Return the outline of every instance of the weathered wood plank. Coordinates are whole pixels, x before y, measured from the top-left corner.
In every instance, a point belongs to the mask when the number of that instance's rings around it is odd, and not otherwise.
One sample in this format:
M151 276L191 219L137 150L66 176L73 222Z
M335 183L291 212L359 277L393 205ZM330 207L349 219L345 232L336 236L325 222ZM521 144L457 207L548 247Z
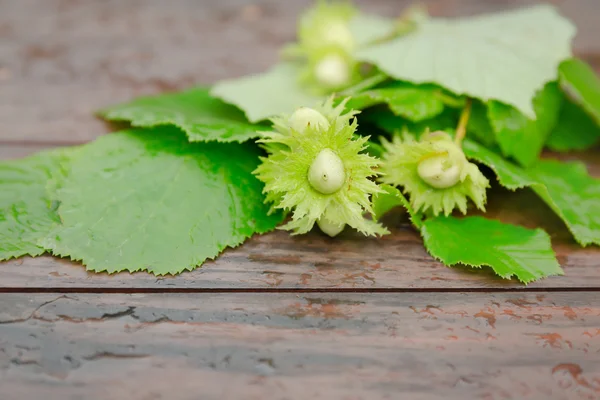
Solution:
M276 61L279 47L294 38L295 19L299 12L310 4L309 0L287 2L264 0L251 3L243 0L220 1L152 0L141 2L114 0L100 2L91 0L0 0L0 101L1 141L52 140L58 143L85 142L107 132L108 128L92 115L99 108L141 95L179 89L198 83L209 84L220 79L262 71ZM574 49L600 66L600 43L597 39L597 16L600 12L600 4L595 0L563 0L555 2L565 15L573 19L580 29ZM431 13L440 16L461 16L533 4L535 0L427 0ZM358 0L361 9L385 15L397 15L411 0Z
M0 385L3 400L54 399L176 399L401 399L596 399L600 397L600 305L597 293L480 294L318 294L297 296L292 294L88 295L45 295L0 294Z
M32 142L34 143L22 144L9 143L7 144L0 144L0 161L18 159L26 157L37 153L41 151L48 150L57 147L57 146L47 143L46 144L39 142Z
M67 290L89 289L126 291L140 289L165 290L192 289L332 289L476 289L591 288L600 288L600 250L590 248L581 250L574 245L554 246L567 276L548 278L525 286L513 280L509 281L498 278L489 269L477 270L462 267L448 268L433 259L427 254L417 233L405 226L395 229L390 236L377 240L346 234L336 240L330 240L315 232L296 239L283 231L253 238L236 250L228 250L215 261L207 263L199 269L173 277L158 277L144 273L129 274L123 273L113 275L89 273L79 264L51 257L26 258L0 263L0 290L61 288Z

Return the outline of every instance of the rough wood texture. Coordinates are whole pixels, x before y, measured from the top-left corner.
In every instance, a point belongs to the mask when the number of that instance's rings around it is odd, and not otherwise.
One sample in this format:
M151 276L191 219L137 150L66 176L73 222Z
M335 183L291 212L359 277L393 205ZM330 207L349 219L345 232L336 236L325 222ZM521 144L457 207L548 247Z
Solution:
M296 14L310 4L309 0L282 1L266 0L251 2L240 0L217 1L163 0L150 0L142 2L118 0L101 1L83 0L0 0L0 119L2 126L1 141L53 141L62 143L85 142L107 131L106 126L93 117L93 112L101 107L127 100L140 95L178 89L197 83L209 84L220 79L262 71L276 61L279 47L294 38ZM593 61L600 53L600 44L597 40L597 16L600 12L600 4L595 0L556 0L558 7L579 26L580 33L575 43L575 51ZM536 3L532 0L425 0L432 14L442 16L461 16L505 9ZM397 15L411 0L363 0L358 2L362 9L385 15Z
M596 288L600 287L599 266L599 251L595 249L580 249L575 246L555 246L566 276L548 278L525 286L515 281L501 280L486 268L482 271L463 267L448 268L428 256L417 234L407 227L395 230L393 235L379 241L350 236L334 241L323 238L319 233L312 233L302 238L292 238L286 233L280 232L254 238L238 249L226 251L217 261L207 263L201 268L173 277L158 277L144 273L131 274L123 273L114 275L87 273L80 264L48 257L18 259L1 264L0 291L23 289L102 290L166 290L267 289L276 290L299 289L398 289L441 290L482 289L499 290L508 289L529 290L533 288Z
M201 268L174 278L121 274L113 276L89 274L79 265L47 257L16 260L0 265L0 400L101 400L284 399L516 399L600 399L600 250L596 247L581 249L574 244L564 225L529 191L513 193L513 201L490 203L491 214L503 221L544 228L551 234L554 246L567 275L524 286L495 278L492 273L445 267L430 258L400 212L387 217L395 233L382 240L369 240L345 233L336 241L314 233L297 239L281 232L258 237ZM310 1L178 0L0 0L0 159L19 158L48 147L85 142L114 129L93 117L95 109L141 95L179 89L191 85L264 70L276 59L278 46L294 37L294 18ZM553 0L581 29L574 49L600 70L599 2L595 0ZM434 15L465 15L532 4L535 0L424 0ZM406 0L361 0L361 8L390 16L410 2ZM600 176L598 150L581 155L595 176ZM333 292L327 293L265 293L267 289ZM160 293L187 289L214 293ZM111 294L147 290L159 293ZM257 293L225 293L231 289ZM485 293L508 289L522 292ZM376 293L395 289L404 293ZM464 290L472 293L436 293ZM376 292L342 293L338 290Z
M600 395L600 312L597 293L565 294L439 294L433 299L430 294L318 294L297 296L292 294L92 295L38 295L0 294L0 386L3 400L37 399L191 399L458 399L597 399Z

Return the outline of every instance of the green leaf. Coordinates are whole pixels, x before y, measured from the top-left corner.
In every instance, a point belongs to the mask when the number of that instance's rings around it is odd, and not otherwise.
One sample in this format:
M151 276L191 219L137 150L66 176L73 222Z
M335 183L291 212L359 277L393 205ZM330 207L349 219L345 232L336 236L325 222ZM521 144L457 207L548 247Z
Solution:
M58 175L61 164L66 158L65 150L53 150L40 153L24 159L0 163L0 260L4 260L25 255L37 256L44 252L44 248L38 245L38 240L44 237L59 220L55 210L55 206L48 197L46 188L49 180Z
M438 87L434 85L415 85L398 81L386 87L368 90L353 96L346 105L347 109L361 110L379 104L387 104L393 113L414 122L418 122L436 117L444 111L444 103L442 99L442 90Z
M370 140L365 143L366 148L365 152L369 155L376 158L380 158L384 152L385 151L382 145L378 143L371 140ZM362 135L355 134L354 137L355 140L361 136Z
M524 169L506 160L501 156L473 141L466 139L463 143L463 151L468 158L475 160L491 168L497 176L499 183L510 190L522 189L536 184L537 182L526 173Z
M414 32L385 43L361 50L358 55L359 59L375 64L384 72L397 79L420 83L436 83L458 94L463 94L486 101L494 99L513 106L531 118L535 115L531 101L537 91L547 82L556 80L559 63L571 55L570 44L575 32L573 25L558 14L554 8L548 5L540 5L514 11L471 17L457 20L431 19L423 21Z
M395 31L395 23L394 19L387 18L372 14L358 13L349 21L349 29L356 41L356 44L360 47L367 46L373 42L389 35Z
M447 109L442 113L434 118L417 122L413 122L401 117L397 116L386 110L370 110L361 114L361 120L370 122L379 128L389 133L407 131L413 133L418 137L423 133L427 131L436 131L440 130L448 132L455 129L458 120L458 116L455 110Z
M149 128L161 125L172 125L176 126L185 132L191 142L206 141L231 142L242 142L258 136L256 131L261 127L249 123L240 110L217 99L210 96L206 88L195 88L183 92L166 94L157 96L137 98L131 102L110 107L99 112L105 119L113 121L129 121L132 126Z
M486 105L480 101L475 100L472 104L471 114L468 122L467 129L470 137L474 137L477 141L483 144L487 147L493 147L496 143L495 133L488 118L488 110Z
M548 234L540 229L530 229L480 217L456 218L452 217L439 217L424 221L422 231L424 243L431 255L450 266L458 264L462 264L474 267L490 266L496 274L505 279L515 276L522 282L527 283L544 277L564 274L553 252Z
M579 162L563 163L553 160L544 160L536 165L529 173L540 184L533 187L534 191L562 218L578 242L585 246L592 243L600 245L600 180L590 177L584 164Z
M559 81L563 90L593 118L598 125L600 125L600 79L595 73L593 69L583 61L578 59L570 59L561 64L559 70Z
M553 160L542 160L529 169L523 169L507 161L500 156L485 148L471 141L465 140L463 148L467 157L474 159L488 166L494 170L501 185L511 190L515 190L520 188L531 187L553 210L565 223L577 242L585 246L589 244L600 244L600 180L589 177L585 166L580 162L564 163Z
M324 98L314 95L301 87L298 80L299 66L293 63L279 63L265 73L227 80L218 82L211 90L210 94L238 107L244 111L248 119L252 122L258 122L282 114L290 114L300 106L311 106Z
M495 133L497 143L505 157L512 157L522 165L529 166L538 159L548 136L557 123L559 113L562 101L562 95L556 83L548 83L536 96L533 102L536 115L536 119L529 119L515 108L496 101L489 102L488 109L488 116Z
M379 72L375 72L361 80L360 82L345 89L336 94L337 96L337 101L340 102L344 100L348 97L357 96L357 95L382 83L389 80L388 76Z
M113 272L146 270L157 275L173 274L192 269L208 259L215 258L224 248L237 246L253 234L271 231L281 220L279 213L267 217L268 207L263 204L262 185L251 173L259 163L257 147L253 145L209 143L190 144L179 131L162 127L151 131L125 131L104 136L80 149L71 159L69 173L56 193L60 201L59 214L63 223L51 232L43 244L55 254L82 261L89 270Z
M412 223L419 229L421 228L423 215L420 213L416 213L409 202L398 188L387 184L380 185L382 192L373 194L373 215L376 220L379 220L384 214L401 205L408 213Z
M600 140L600 128L585 111L575 104L567 99L563 103L558 122L548 138L546 145L552 150L562 152L576 150L584 150L597 144Z

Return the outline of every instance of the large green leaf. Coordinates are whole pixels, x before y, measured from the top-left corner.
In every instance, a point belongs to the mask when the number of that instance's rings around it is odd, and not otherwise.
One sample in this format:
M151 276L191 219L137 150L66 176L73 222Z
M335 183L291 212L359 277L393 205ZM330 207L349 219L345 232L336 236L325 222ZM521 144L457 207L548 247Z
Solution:
M422 232L424 243L430 254L447 265L465 264L473 267L490 266L496 274L506 279L516 276L521 282L527 283L548 276L564 274L553 252L548 234L540 229L530 229L480 217L455 218L451 217L439 217L428 219L423 223Z
M47 235L49 231L59 220L55 210L55 206L49 198L46 189L49 181L58 175L62 161L66 159L65 150L54 150L40 153L24 159L0 163L0 260L4 260L25 255L37 256L44 252L44 248L38 245L38 241Z
M211 94L229 103L237 106L244 111L248 119L252 122L258 122L282 114L290 114L297 108L303 106L310 107L323 100L324 96L320 96L314 93L301 83L300 78L303 67L302 62L281 62L264 73L220 81L211 89ZM366 47L369 43L393 33L396 25L395 20L374 15L358 13L349 21L349 29L355 40L358 47ZM374 77L367 77L364 81L356 83L356 87L367 88L380 81L381 74ZM354 87L350 87L343 92L353 92Z
M396 82L385 87L367 90L360 93L352 97L347 104L347 108L361 110L379 104L387 104L394 114L415 122L433 118L442 113L445 105L443 99L443 94L442 89L434 85L417 85L401 82Z
M570 59L561 64L559 70L559 80L562 87L571 98L578 104L600 125L600 79L591 67L581 60L577 59Z
M561 151L584 150L597 144L600 140L600 128L584 110L569 100L565 100L561 109L559 118L557 124L550 134L546 143L547 147L555 151Z
M132 126L149 128L161 125L172 125L176 126L185 132L191 142L204 141L235 142L242 142L258 136L257 132L258 126L249 123L239 109L210 96L206 88L195 88L183 92L166 94L156 96L137 98L131 102L110 107L99 112L105 119L115 121L129 121Z
M527 170L507 161L500 156L485 148L471 141L465 140L463 147L467 156L488 166L494 170L501 185L511 190L527 187L531 187L553 210L565 223L577 241L584 246L591 244L600 244L600 180L590 177L584 165L578 162L564 163L553 160L542 160Z
M393 33L396 27L396 22L394 19L382 17L378 15L370 14L358 13L349 21L349 28L359 47L367 46L377 40L384 38Z
M248 119L252 122L256 122L285 113L291 113L297 108L303 106L313 106L323 98L313 95L300 86L298 79L298 66L293 63L279 63L264 73L233 79L218 82L211 90L210 94L228 103L235 105L244 111Z
M561 163L555 160L543 160L527 172L540 184L531 188L562 218L573 234L576 240L583 245L594 244L600 245L600 180L590 177L584 164L580 162Z
M473 101L470 116L467 127L468 132L470 137L474 137L479 142L483 144L487 147L493 147L496 143L496 136L488 117L488 109L487 105L480 101Z
M557 123L563 96L560 91L557 84L552 82L545 85L544 89L538 92L533 102L536 115L536 119L528 118L515 108L496 101L490 101L488 107L488 116L495 133L496 139L504 156L513 158L522 165L529 166L538 159L548 136Z
M386 110L369 110L360 115L361 121L367 121L373 124L379 128L389 133L400 132L405 130L418 136L427 131L435 131L439 130L450 131L455 129L458 119L458 113L454 110L449 108L434 118L424 120L417 122L413 122L402 117L395 115L391 112Z
M159 275L172 274L191 269L216 256L225 248L237 246L253 234L270 231L282 220L278 213L267 217L268 207L263 204L262 185L252 174L259 162L257 149L254 145L207 143L190 144L179 131L162 127L151 131L126 131L105 136L85 146L75 153L69 165L70 171L56 195L60 201L59 214L63 224L56 227L42 243L55 254L82 261L89 270L113 272L146 270Z
M359 59L372 63L394 78L419 83L436 83L458 94L463 94L486 101L494 99L513 106L531 118L535 116L531 101L537 91L547 82L556 80L559 63L571 55L570 46L575 30L572 24L563 18L550 5L541 5L519 10L473 17L457 20L431 19L423 21L414 33L359 51Z
M499 183L503 186L511 190L522 189L536 184L537 182L528 175L523 168L506 160L498 154L484 147L479 144L467 139L463 143L463 150L468 158L473 159L486 165L492 169L496 173Z

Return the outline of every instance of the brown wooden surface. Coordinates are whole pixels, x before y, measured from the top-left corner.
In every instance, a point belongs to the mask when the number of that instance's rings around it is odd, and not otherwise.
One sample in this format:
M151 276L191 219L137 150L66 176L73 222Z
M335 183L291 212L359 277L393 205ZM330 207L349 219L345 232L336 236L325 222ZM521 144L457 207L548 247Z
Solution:
M49 257L19 259L0 264L0 400L37 399L321 399L600 399L600 248L593 246L582 250L572 240L565 226L529 191L519 191L510 202L491 202L490 214L504 221L548 230L566 276L546 279L527 286L495 278L489 270L475 271L465 268L447 268L429 257L400 211L386 218L394 234L379 240L365 239L346 231L334 241L316 233L297 238L280 231L259 237L192 272L175 277L157 277L146 274L89 274L78 264ZM180 89L195 84L262 71L276 60L278 46L294 38L294 18L309 1L77 0L0 0L0 160L23 157L46 148L86 142L113 129L93 116L95 109L143 95ZM596 0L553 0L560 10L580 27L574 50L600 70L600 2ZM432 14L443 16L467 15L536 3L528 0L426 0ZM409 0L362 0L360 8L386 15L397 14ZM584 154L559 156L584 159L594 176L600 177L598 149Z
M600 312L595 293L475 294L437 294L434 299L429 293L365 294L183 294L92 295L78 294L0 295L0 326L2 330L0 360L3 400L84 398L121 399L300 399L511 399L596 399L600 394Z

